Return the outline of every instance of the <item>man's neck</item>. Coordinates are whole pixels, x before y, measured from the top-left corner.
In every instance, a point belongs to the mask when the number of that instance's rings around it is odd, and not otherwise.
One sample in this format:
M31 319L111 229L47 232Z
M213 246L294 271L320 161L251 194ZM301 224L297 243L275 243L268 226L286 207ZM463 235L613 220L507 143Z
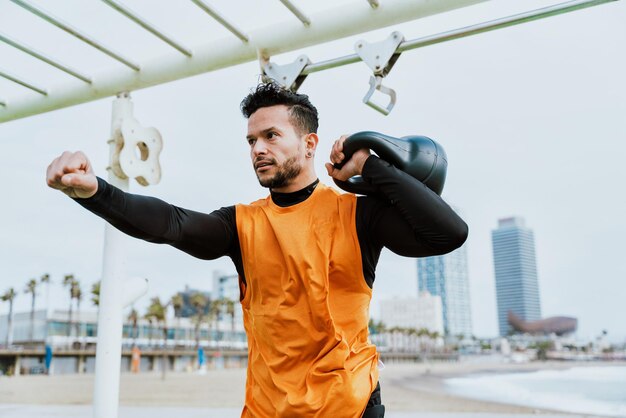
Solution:
M270 190L272 200L277 206L284 207L292 206L302 202L309 198L313 193L315 189L319 184L319 180L317 178L314 182L299 190L294 192L288 193L282 193Z

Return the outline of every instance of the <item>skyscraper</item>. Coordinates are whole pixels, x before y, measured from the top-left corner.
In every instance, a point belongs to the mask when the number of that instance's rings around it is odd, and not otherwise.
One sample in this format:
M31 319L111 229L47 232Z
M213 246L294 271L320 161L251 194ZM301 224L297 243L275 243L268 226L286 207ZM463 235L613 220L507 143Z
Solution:
M493 255L494 261L499 328L500 336L507 336L511 329L508 323L507 315L510 310L524 320L529 321L541 319L541 314L533 231L525 226L523 218L513 217L498 220L498 228L492 231Z
M466 247L465 245L446 255L421 258L417 259L418 283L419 291L428 291L431 295L441 296L444 334L455 336L461 334L468 336L472 335L472 328Z

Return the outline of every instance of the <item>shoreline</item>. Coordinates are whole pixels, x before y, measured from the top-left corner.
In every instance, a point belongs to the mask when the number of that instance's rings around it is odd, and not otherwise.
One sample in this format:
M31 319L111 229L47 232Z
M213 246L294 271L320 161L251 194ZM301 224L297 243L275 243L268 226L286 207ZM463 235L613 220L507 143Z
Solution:
M626 362L534 362L526 363L476 362L466 361L457 363L402 363L388 364L380 373L381 392L383 403L389 412L441 413L529 414L578 416L574 413L472 399L453 394L446 388L445 379L490 374L526 373L542 370L562 370L574 367L597 367L626 366ZM149 407L220 408L235 409L243 407L246 369L208 370L204 375L192 373L168 373L165 380L161 380L161 373L122 374L120 385L120 405L127 407ZM41 405L91 405L94 375L69 375L0 377L0 405L22 405L26 406Z

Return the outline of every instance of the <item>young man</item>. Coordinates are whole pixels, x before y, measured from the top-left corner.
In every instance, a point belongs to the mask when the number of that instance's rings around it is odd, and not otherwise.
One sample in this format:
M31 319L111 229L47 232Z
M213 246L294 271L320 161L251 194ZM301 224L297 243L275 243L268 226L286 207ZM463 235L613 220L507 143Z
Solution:
M467 237L467 226L442 199L418 181L365 150L358 151L338 170L331 164L343 162L343 137L336 141L326 167L330 176L342 180L359 175L376 187L379 197L342 194L318 182L314 167L318 122L317 111L305 95L289 92L272 83L260 85L242 101L241 109L248 122L248 140L253 167L261 185L270 189L270 196L247 205L239 204L204 214L180 208L154 198L125 193L96 177L88 160L83 153L64 153L48 167L47 180L49 186L60 190L125 233L154 243L166 243L204 260L229 255L240 277L241 301L249 349L245 404L241 417L383 417L378 381L378 354L368 338L369 306L377 261L383 246L403 256L418 257L442 254L460 247Z

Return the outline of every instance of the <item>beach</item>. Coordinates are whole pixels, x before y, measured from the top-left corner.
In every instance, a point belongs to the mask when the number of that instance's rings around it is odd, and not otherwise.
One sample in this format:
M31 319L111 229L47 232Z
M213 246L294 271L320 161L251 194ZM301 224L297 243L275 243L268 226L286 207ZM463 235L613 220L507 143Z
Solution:
M568 414L557 411L466 398L452 394L447 390L445 380L450 378L477 375L546 370L559 370L574 367L573 363L555 362L515 364L506 363L461 362L457 363L409 363L387 364L380 374L383 401L390 417L431 416L443 417L449 414L472 417L517 415L532 415L559 416ZM122 374L120 390L120 416L161 416L154 411L161 409L164 416L173 411L186 412L179 416L192 417L204 410L204 416L237 416L244 402L245 369L208 370L204 375L192 373L168 373L163 381L159 373ZM45 410L52 416L90 416L94 376L90 374L79 375L0 377L0 416L15 417L33 417ZM574 365L601 367L614 364L592 362ZM59 408L60 413L53 415L54 410ZM595 416L569 414L569 416Z

